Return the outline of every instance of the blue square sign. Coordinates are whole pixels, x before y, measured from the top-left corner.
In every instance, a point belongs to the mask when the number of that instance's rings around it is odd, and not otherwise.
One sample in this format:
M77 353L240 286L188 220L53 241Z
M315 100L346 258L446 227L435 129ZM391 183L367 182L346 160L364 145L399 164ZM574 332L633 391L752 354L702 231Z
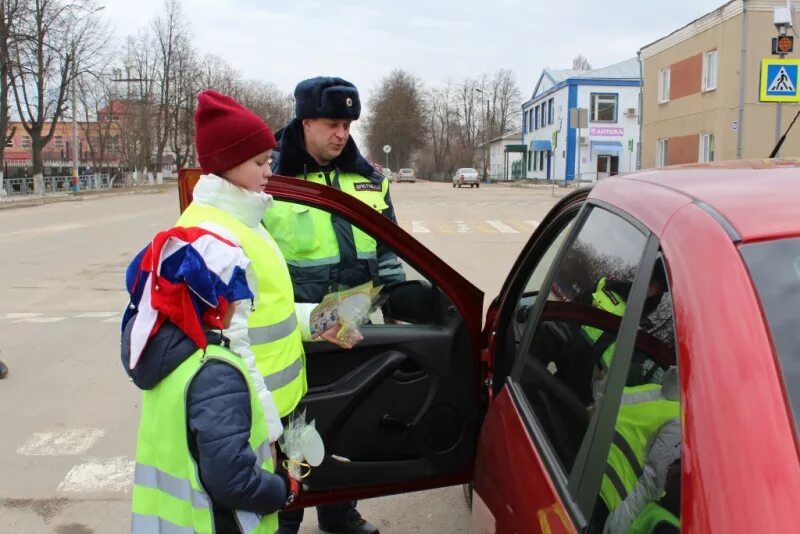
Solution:
M800 85L798 78L800 74L800 64L795 60L765 59L762 63L762 69L760 99L762 101L796 101L800 100L800 93L799 89Z

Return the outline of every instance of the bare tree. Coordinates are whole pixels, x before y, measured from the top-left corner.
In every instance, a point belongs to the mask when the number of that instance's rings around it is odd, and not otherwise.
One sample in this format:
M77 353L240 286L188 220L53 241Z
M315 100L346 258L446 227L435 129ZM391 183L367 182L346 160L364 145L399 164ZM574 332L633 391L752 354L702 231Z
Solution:
M119 152L120 119L124 111L118 98L114 93L114 87L105 81L109 77L109 73L102 72L97 75L83 75L78 80L79 96L82 115L79 124L88 146L88 161L94 169L101 171L108 166L112 159L118 158Z
M382 147L387 144L392 146L391 159L396 167L410 165L417 151L425 145L424 135L426 130L425 107L422 84L417 77L403 70L395 70L382 80L378 88L372 95L369 102L370 113L365 121L367 152L376 159L383 155Z
M10 52L13 94L23 127L31 138L35 192L43 193L43 150L53 136L57 125L64 115L70 85L80 72L92 70L98 51L107 43L103 26L92 16L98 9L88 0L77 0L67 4L65 0L31 0L24 3L18 21L19 32Z
M578 54L573 60L573 67L572 65L573 70L591 70L592 67L587 58L582 54Z
M200 66L195 54L188 41L182 41L177 51L173 65L173 75L174 85L168 112L172 115L172 125L170 139L170 148L175 155L177 168L179 169L194 161L194 114L196 107L196 95L199 90Z
M159 95L158 116L156 122L155 137L156 153L155 162L158 181L161 182L164 152L170 135L174 117L169 111L169 106L172 101L173 79L174 71L173 67L178 51L188 46L188 24L183 15L180 0L164 0L164 12L162 16L156 18L152 25L157 46L157 60L156 81L158 85Z
M145 31L140 31L137 35L128 37L125 64L126 97L124 101L124 113L121 118L121 152L127 167L133 169L135 182L138 186L148 174L154 150L154 134L158 117L156 106L154 105L155 81L158 64L156 45L151 35Z
M17 15L20 8L18 0L0 0L0 132L3 132L3 142L0 146L0 192L3 188L4 170L4 155L10 120L10 112L9 97L11 78L10 70L12 41L18 37L14 35ZM14 130L10 134L13 139Z
M513 71L506 69L501 69L496 73L492 83L492 102L493 100L492 113L491 134L490 138L503 135L517 128L516 120L521 115L521 94Z
M239 83L239 87L234 96L245 106L263 118L272 128L276 130L286 125L291 119L293 115L292 94L281 91L276 85L255 80L250 80Z

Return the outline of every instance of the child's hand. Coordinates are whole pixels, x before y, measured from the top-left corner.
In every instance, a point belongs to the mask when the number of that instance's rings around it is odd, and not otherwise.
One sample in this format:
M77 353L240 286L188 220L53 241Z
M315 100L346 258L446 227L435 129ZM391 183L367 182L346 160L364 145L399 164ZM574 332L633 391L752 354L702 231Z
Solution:
M341 325L337 323L335 326L322 333L320 336L323 339L340 347L348 350L353 348L354 344L347 343L342 341L337 338L338 333L341 328ZM359 335L358 339L359 343L362 339L363 341L363 336Z

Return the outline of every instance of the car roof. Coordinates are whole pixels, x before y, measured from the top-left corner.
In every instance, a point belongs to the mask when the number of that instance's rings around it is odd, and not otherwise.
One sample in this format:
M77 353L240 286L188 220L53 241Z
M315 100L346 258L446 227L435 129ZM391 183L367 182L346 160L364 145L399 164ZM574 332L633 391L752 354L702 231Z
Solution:
M768 159L764 160L743 160L669 167L627 175L621 179L647 183L666 188L709 206L724 218L736 231L744 242L800 235L800 159Z

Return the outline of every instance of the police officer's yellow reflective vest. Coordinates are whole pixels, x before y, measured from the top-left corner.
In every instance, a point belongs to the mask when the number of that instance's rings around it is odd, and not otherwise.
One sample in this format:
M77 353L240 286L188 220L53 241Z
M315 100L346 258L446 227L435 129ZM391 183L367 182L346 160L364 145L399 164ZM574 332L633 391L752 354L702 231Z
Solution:
M271 393L280 416L285 417L293 411L307 391L305 360L302 338L295 312L293 287L286 263L272 238L247 226L222 210L209 206L191 203L176 222L178 226L198 226L205 222L210 222L225 228L231 232L251 262L251 266L257 278L258 290L254 297L254 311L250 314L248 322L248 333L257 368L263 377L265 385Z
M245 364L240 358L222 347L210 345L205 352L198 350L154 388L143 392L132 501L132 534L172 533L177 534L210 534L215 532L212 501L198 479L198 468L190 452L186 406L186 395L191 381L209 359L219 360L239 370L250 388L251 426L249 443L255 454L261 469L273 473L269 438L264 414L252 384ZM242 511L233 511L242 533L273 534L277 529L277 513L264 516Z
M296 203L277 201L265 212L264 224L279 246L292 270L294 282L299 289L306 283L325 283L325 292L339 288L326 286L330 282L335 284L335 280L320 280L319 277L330 276L332 271L340 268L340 251L331 213ZM389 185L387 180L376 183L357 173L340 173L338 177L339 188L381 213L388 208L386 197ZM377 241L371 236L353 225L352 230L357 259L370 263L370 271L373 278L378 275ZM327 185L324 172L309 173L306 180L323 185ZM298 296L318 301L323 295L310 295L303 297L299 291Z
M622 296L606 287L606 277L600 279L592 296L592 306L621 317L623 316L626 308L626 301ZM610 367L616 344L612 342L604 351L602 357L602 361L606 368ZM597 342L604 332L603 330L588 326L584 326L583 330L593 342Z
M643 472L649 443L655 437L662 426L673 420L679 420L680 412L680 401L666 399L662 394L661 386L656 384L648 384L624 389L620 408L615 427L615 433L601 485L600 495L610 512L614 511L633 489Z
M653 502L648 504L635 520L628 531L628 534L651 534L659 524L667 523L680 530L680 519L668 510L658 504Z

